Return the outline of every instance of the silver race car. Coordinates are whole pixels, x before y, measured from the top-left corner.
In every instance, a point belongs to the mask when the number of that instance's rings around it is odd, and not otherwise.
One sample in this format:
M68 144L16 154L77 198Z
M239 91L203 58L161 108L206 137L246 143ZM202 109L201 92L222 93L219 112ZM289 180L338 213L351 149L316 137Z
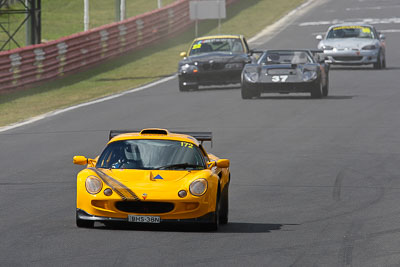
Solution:
M329 65L325 64L325 60L322 51L298 50L267 50L265 51L254 51L252 52L261 54L257 61L250 64L246 64L242 72L241 93L243 99L249 99L255 97L259 97L261 93L278 93L282 94L295 93L310 93L312 98L319 98L328 96L329 76Z
M373 64L374 69L381 69L386 67L385 46L385 37L383 34L379 34L373 26L366 24L361 24L350 23L346 24L340 24L332 25L328 30L324 39L321 34L316 36L316 39L320 40L317 48L323 50L330 64L349 65L360 65Z

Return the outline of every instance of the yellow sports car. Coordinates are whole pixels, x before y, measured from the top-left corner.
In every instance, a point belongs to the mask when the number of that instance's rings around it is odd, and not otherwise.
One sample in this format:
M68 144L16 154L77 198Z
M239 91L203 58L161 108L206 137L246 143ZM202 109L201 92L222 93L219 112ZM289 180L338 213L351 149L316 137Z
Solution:
M96 221L106 224L114 222L147 223L181 222L198 223L210 230L217 230L219 225L228 223L228 191L230 179L229 160L219 158L206 152L202 145L204 141L212 141L212 134L208 132L180 132L172 133L165 129L144 129L140 131L126 130L111 130L110 139L102 154L94 159L87 158L83 156L74 156L73 163L81 165L87 165L85 169L79 172L77 176L77 198L76 223L78 227L93 228Z

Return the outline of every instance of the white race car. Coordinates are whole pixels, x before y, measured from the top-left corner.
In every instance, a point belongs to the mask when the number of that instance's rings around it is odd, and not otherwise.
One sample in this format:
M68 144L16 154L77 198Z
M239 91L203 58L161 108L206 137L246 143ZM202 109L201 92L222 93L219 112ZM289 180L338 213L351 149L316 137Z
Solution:
M381 69L386 67L385 46L385 37L383 34L379 34L373 26L366 24L360 24L350 23L346 24L340 24L332 25L328 30L324 39L322 35L315 36L319 40L318 49L323 50L329 64L348 65L360 65L373 64L374 69Z

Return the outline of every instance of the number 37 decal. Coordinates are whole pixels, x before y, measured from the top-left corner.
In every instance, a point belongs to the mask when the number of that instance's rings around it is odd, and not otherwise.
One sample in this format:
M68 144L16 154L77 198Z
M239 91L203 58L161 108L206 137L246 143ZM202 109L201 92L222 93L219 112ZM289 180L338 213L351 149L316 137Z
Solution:
M285 82L287 80L288 76L289 75L281 75L279 76L275 75L277 76L272 76L272 82Z

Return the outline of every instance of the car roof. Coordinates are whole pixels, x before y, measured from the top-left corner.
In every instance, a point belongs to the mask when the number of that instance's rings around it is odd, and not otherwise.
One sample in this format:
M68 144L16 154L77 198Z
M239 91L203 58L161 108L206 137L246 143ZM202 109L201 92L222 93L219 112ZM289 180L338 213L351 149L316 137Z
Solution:
M189 135L180 133L172 133L165 129L151 128L153 129L144 129L140 131L136 132L127 132L119 134L111 138L108 143L125 140L151 139L154 140L168 140L186 142L192 143L198 146L201 144L197 139Z
M369 24L361 23L349 22L351 23L345 23L335 24L330 26L329 29L337 27L350 26L354 26L369 27L374 28L374 26Z
M242 37L242 35L212 35L208 36L205 36L199 37L193 40L195 41L208 39L223 38L230 38L241 39Z

